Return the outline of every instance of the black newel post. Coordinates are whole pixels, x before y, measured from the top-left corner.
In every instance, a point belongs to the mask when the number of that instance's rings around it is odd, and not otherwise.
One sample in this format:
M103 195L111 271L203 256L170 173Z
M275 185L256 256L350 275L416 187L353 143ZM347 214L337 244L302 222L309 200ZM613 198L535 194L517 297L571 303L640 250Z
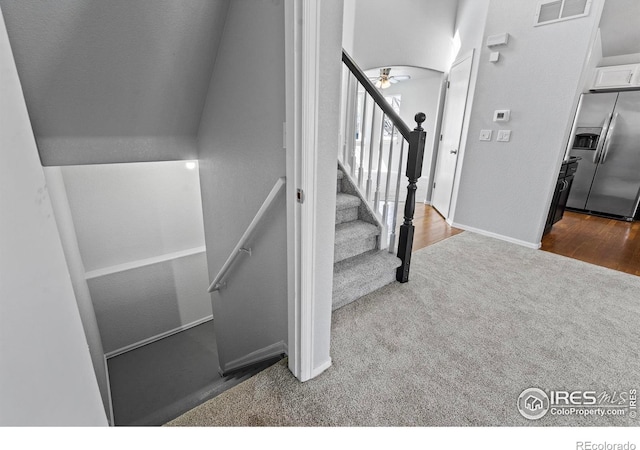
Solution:
M425 113L419 113L414 116L417 123L416 127L410 134L407 166L406 175L409 180L409 184L407 188L407 194L404 212L404 221L400 228L400 232L397 256L402 262L401 266L397 268L396 275L397 281L403 283L408 281L412 248L414 233L413 219L415 210L415 194L417 187L416 182L421 176L426 134L422 127L422 123L427 119Z

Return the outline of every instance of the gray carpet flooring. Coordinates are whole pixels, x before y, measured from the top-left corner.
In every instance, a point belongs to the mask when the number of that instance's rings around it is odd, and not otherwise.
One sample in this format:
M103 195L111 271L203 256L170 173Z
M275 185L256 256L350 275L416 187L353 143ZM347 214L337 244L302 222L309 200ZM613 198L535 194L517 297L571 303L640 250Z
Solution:
M640 387L640 278L573 260L465 232L413 254L410 283L392 283L334 312L332 327L332 367L315 379L300 384L281 362L167 424L176 426L618 426L640 425L636 417L585 417L549 415L533 422L522 417L516 409L517 396L526 388L621 391Z

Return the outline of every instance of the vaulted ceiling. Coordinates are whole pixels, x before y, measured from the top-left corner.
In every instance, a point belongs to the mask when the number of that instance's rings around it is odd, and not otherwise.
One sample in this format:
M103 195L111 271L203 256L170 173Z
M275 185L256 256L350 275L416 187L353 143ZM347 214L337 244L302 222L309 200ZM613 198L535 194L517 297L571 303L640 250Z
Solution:
M90 148L112 153L113 157L89 158L85 162L119 162L127 159L130 152L133 160L158 159L179 159L181 152L193 153L193 149L178 149L182 145L188 146L196 136L228 7L229 0L54 0L0 0L31 120L43 161L47 164L70 163L59 156L66 146L73 154ZM163 153L155 156L155 146Z

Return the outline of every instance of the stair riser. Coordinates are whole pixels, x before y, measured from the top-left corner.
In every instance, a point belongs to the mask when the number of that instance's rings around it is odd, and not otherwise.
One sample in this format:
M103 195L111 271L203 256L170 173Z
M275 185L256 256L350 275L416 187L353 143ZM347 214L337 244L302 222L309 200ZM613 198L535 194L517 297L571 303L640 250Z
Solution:
M367 238L354 240L347 244L339 245L341 244L336 245L334 252L334 263L345 260L346 259L375 249L377 244L377 236L372 236Z
M332 303L332 310L335 310L352 302L391 283L395 281L395 274L392 270L387 275L373 279L365 285L355 283L351 285L344 286L340 291L334 293Z
M350 208L342 210L336 212L336 217L335 224L338 224L353 221L358 219L358 208L357 207L353 208Z

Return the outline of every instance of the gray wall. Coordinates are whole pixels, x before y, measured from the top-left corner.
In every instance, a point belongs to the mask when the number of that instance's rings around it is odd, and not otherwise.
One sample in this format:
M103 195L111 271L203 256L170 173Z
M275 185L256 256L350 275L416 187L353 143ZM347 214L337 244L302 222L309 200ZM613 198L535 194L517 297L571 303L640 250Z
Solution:
M353 44L352 56L363 70L376 67L406 65L429 68L444 72L448 71L451 63L453 30L458 2L454 0L395 0L391 2L384 0L345 0L345 19L344 30L346 49ZM354 8L351 2L357 3Z
M70 166L61 169L79 248L100 330L105 353L111 353L210 317L212 313L206 289L208 282L204 244L204 235L198 171L187 168L185 162L145 162L147 163Z
M36 146L2 16L0 11L0 133L0 253L0 400L0 426L35 426L71 425L104 426L107 421L72 286Z
M52 165L182 159L192 159L197 154L195 138L229 0L138 0L134 2L126 0L57 0L53 2L0 0L7 19L7 25L34 130L45 165Z
M227 19L213 73L199 132L200 173L209 277L213 279L251 221L277 179L285 175L285 151L283 147L283 124L285 117L284 5L282 0L266 1L235 0L230 2ZM284 197L282 193L257 230L250 244L254 256L241 255L229 274L226 288L212 294L220 366L225 370L248 354L268 348L282 351L287 338L287 278L286 213Z
M211 307L207 293L208 281L205 252L170 260L137 268L115 272L87 280L103 341L105 353L118 352L170 332L210 319L211 315Z
M586 59L599 21L603 0L593 0L590 16L538 27L533 26L534 4L524 8L521 3L508 0L491 0L484 36L505 32L510 33L509 46L500 48L501 60L495 65L488 61L490 49L483 45L480 53L478 77L468 134L454 221L460 225L490 233L531 246L539 245L555 182L566 145L573 114L582 82ZM495 134L492 142L479 142L478 137L481 129L512 129L511 143L496 142ZM491 120L495 109L511 109L511 121L499 126Z

